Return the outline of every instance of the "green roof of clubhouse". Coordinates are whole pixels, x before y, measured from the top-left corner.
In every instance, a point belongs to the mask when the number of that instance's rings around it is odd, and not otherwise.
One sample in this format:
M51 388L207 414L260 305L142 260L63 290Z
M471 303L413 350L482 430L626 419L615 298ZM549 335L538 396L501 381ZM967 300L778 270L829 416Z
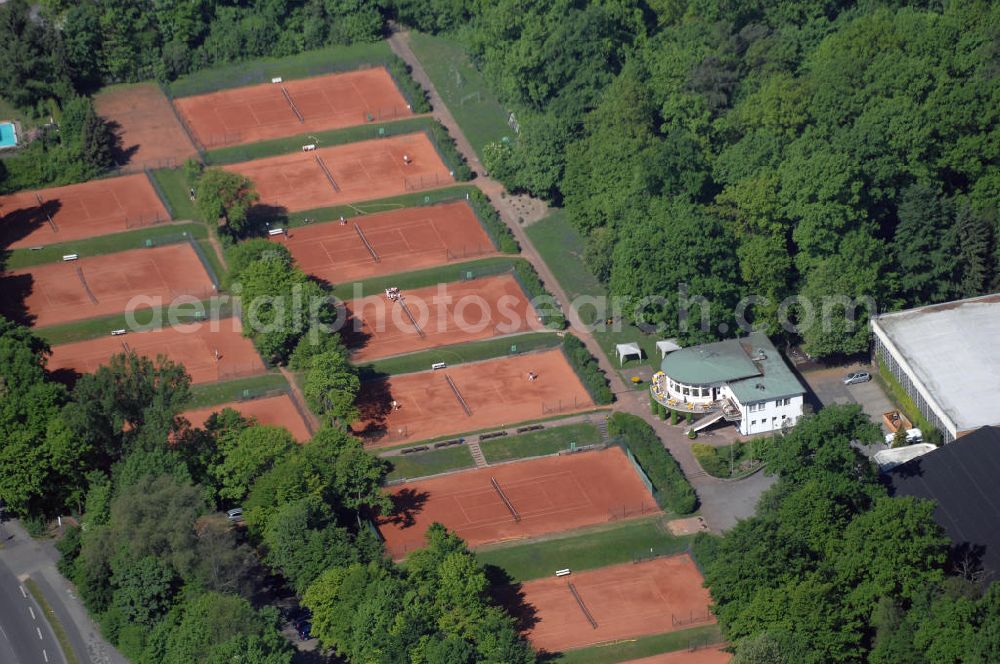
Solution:
M679 382L692 385L708 385L727 382L741 404L802 394L806 391L765 334L755 332L746 337L684 348L667 355L661 363L661 370L668 376Z

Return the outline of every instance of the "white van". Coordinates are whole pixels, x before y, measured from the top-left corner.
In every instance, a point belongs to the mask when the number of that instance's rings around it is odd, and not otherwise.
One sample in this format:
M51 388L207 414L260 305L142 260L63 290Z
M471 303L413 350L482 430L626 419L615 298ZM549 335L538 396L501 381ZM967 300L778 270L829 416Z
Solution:
M907 444L917 443L922 441L922 431L918 428L911 428L906 431L906 440ZM890 434L886 434L885 439L886 444L891 446L893 442L895 434L891 433Z

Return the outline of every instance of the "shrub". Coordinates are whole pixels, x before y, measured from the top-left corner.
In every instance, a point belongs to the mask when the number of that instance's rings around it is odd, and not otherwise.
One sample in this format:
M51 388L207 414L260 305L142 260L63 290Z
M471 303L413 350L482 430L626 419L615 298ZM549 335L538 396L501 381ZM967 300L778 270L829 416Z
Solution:
M520 248L509 227L504 223L486 195L477 189L469 193L469 203L484 229L499 251L509 254L515 254L519 252Z
M609 404L615 399L608 385L608 382L595 359L580 340L571 334L566 334L563 341L562 349L567 359L581 380L594 402L601 405Z
M393 56L385 62L386 68L410 106L413 113L420 114L432 111L426 91L413 79L410 66L397 56Z
M435 146L444 163L453 173L456 180L461 181L472 180L472 171L458 150L454 140L450 135L445 127L435 121L426 131L428 137Z
M679 514L686 514L694 511L698 505L697 495L676 461L663 445L653 429L642 418L622 413L615 413L609 420L609 431L612 436L619 438L631 452L654 486L659 504L664 508Z
M532 300L540 299L540 302L533 303L536 311L541 318L543 325L550 329L562 330L567 327L567 322L563 314L556 305L555 299L545 288L531 264L524 261L519 261L514 264L514 273L523 289Z

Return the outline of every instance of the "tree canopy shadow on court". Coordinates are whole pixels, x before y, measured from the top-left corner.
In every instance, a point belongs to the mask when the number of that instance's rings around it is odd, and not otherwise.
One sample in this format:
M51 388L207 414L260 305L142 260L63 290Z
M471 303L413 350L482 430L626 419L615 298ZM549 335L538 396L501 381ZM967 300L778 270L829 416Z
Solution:
M361 429L355 429L354 433L369 442L377 441L388 434L387 418L392 409L392 395L389 381L383 378L378 378L374 380L367 380L363 383L357 404L359 412L359 420L366 425ZM377 375L373 371L370 375Z
M32 327L37 317L30 313L25 302L34 290L34 277L30 274L8 275L3 273L2 258L0 258L0 315L20 325Z
M58 199L44 201L41 206L37 205L30 207L10 210L0 205L0 246L7 247L25 238L39 228L48 223L48 219L55 216L63 206Z
M390 499L393 505L391 514L382 517L383 521L405 528L413 527L416 522L416 515L423 511L423 508L430 496L428 492L415 490L411 488L405 488L391 495Z
M488 564L483 567L490 584L490 593L496 603L505 608L514 620L518 631L523 633L533 628L539 621L536 607L526 601L522 583L515 581L506 570L496 565Z

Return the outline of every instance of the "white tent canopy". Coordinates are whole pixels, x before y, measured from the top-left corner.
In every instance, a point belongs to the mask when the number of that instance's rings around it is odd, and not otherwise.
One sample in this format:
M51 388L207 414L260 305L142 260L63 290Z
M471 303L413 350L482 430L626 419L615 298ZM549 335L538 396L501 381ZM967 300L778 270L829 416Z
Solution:
M662 340L656 342L656 348L661 354L661 358L665 358L665 356L671 352L681 349L681 347L677 342L677 338L672 338L670 339Z
M619 344L616 345L616 351L620 360L620 365L623 365L626 358L633 356L640 360L642 359L642 351L638 343L634 342Z

